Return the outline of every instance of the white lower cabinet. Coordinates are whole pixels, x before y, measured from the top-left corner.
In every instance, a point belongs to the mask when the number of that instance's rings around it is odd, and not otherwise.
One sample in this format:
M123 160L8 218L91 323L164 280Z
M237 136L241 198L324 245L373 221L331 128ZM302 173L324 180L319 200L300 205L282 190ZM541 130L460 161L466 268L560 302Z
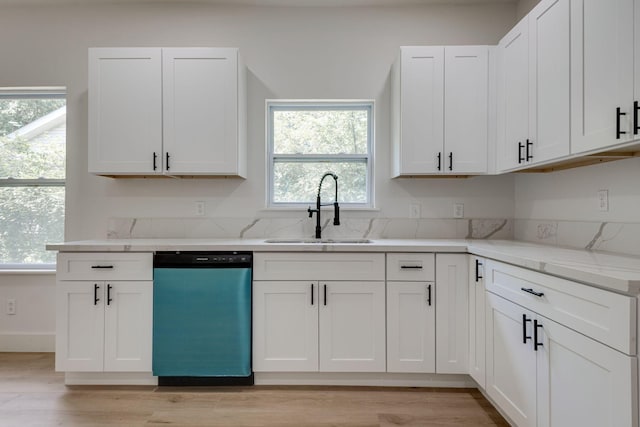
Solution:
M297 253L254 253L253 309L253 370L259 372L384 372L386 368L386 346L384 254L319 254ZM292 280L293 275L303 280Z
M383 372L385 368L385 326L384 309L385 305L384 282L296 281L255 281L253 293L253 335L253 367L256 372L278 371L307 372Z
M548 282L538 273L488 260L486 306L486 393L517 427L614 426L632 427L638 424L637 358L613 348L541 314L545 312L560 319L574 319L572 313L578 311L586 304L591 304L591 288L585 287L585 293L574 293L570 282L548 276ZM625 304L630 308L628 318L635 318L635 299L611 293L610 299L599 297L601 304L598 320L611 319L613 328L620 330L629 324L607 313L608 306L614 303L619 306L615 312L620 312ZM516 291L522 292L523 297L518 304L506 298L511 294L517 297ZM583 322L595 325L594 321L582 318ZM553 292L557 289L562 290L562 295Z
M486 346L485 342L485 295L484 272L484 259L474 256L469 256L469 278L468 285L469 307L469 374L478 384L481 388L485 388L485 350Z
M55 366L57 371L78 372L151 372L153 298L152 253L59 253L57 261L56 309L56 343Z
M74 372L151 372L152 317L152 294L153 286L151 281L115 281L111 282L91 281L62 281L57 284L56 345L56 370Z
M387 282L387 372L435 373L435 342L436 326L434 297L435 293L435 284L431 282Z
M457 374L468 374L468 262L468 256L464 254L436 254L436 293L435 297L436 311L436 373Z

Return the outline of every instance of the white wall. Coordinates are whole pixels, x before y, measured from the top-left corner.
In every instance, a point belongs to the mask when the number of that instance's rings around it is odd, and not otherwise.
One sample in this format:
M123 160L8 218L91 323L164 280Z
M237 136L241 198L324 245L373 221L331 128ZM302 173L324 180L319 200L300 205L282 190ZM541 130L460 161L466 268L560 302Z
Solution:
M429 6L341 8L272 8L220 6L199 4L146 3L119 5L74 6L3 7L0 14L0 39L7 41L0 45L0 55L3 59L0 86L43 85L66 85L68 89L68 182L66 240L105 238L109 217L192 217L194 200L207 201L207 215L253 218L264 208L264 98L364 98L376 100L376 197L380 216L407 217L410 201L422 201L424 217L452 217L452 201L464 201L467 215L478 217L512 217L512 177L475 178L471 180L389 180L389 72L400 45L423 44L495 44L514 23L515 4L497 4L478 6L435 5ZM116 180L87 174L87 48L91 46L238 46L249 68L249 175L247 180ZM304 212L292 212L285 215L301 216Z

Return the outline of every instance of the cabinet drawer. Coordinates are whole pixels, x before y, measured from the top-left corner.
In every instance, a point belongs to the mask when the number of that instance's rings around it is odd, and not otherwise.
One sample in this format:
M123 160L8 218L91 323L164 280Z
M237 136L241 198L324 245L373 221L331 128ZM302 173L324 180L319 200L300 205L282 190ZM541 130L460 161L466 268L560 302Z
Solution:
M487 290L501 296L535 312L627 354L636 355L636 299L553 276L494 261L487 260L485 281Z
M254 253L253 280L363 280L384 281L385 275L384 253L333 253L329 254L321 253Z
M432 253L387 253L387 280L400 281L431 281L435 280L435 255Z
M57 280L152 280L153 276L153 253L59 253L57 260Z

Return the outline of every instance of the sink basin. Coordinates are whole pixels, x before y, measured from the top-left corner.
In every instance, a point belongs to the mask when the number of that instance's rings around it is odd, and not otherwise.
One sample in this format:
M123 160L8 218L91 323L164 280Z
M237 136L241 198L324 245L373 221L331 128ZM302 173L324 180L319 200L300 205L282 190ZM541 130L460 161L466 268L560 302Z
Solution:
M265 243L282 244L365 244L372 243L372 241L368 239L291 239L284 238L280 239L269 239L265 240Z

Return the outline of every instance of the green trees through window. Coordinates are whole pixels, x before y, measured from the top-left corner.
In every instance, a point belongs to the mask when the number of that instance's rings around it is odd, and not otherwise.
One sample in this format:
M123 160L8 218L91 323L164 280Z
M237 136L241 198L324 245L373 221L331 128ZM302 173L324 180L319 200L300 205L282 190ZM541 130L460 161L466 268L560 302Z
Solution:
M0 91L0 265L34 265L55 263L55 253L45 251L46 242L58 242L64 239L64 220L66 137L66 101L62 91Z
M339 178L339 203L371 207L372 110L372 102L310 101L270 101L268 105L268 142L270 179L269 200L271 206L315 203L318 183L323 174L329 171L336 173ZM333 201L335 189L332 182L327 181L323 189L322 199L328 201Z

